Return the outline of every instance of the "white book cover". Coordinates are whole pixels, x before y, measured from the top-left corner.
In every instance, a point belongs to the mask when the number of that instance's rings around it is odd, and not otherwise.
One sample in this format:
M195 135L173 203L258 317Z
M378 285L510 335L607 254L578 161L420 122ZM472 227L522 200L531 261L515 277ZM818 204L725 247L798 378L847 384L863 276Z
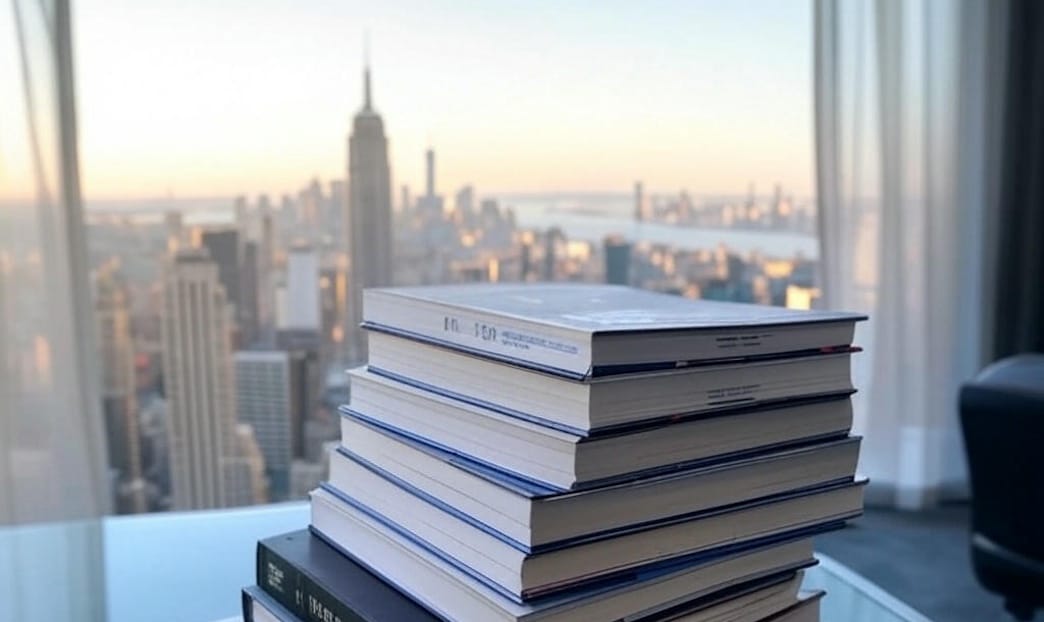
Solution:
M363 325L369 329L436 343L490 357L576 377L586 377L673 367L703 361L733 360L850 345L855 322L866 318L862 315L842 312L793 310L779 307L692 299L620 286L587 284L474 284L370 289L365 291Z

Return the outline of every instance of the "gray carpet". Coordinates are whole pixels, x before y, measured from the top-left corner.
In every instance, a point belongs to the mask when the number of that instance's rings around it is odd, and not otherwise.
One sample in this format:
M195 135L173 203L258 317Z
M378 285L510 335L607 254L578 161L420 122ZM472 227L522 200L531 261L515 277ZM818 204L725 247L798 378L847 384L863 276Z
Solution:
M969 508L963 504L914 513L868 508L865 515L843 530L816 538L816 548L865 577L935 622L982 622L1012 620L1004 611L1001 599L981 587L976 581L970 563L968 536ZM1039 611L1035 620L1044 620L1044 616Z

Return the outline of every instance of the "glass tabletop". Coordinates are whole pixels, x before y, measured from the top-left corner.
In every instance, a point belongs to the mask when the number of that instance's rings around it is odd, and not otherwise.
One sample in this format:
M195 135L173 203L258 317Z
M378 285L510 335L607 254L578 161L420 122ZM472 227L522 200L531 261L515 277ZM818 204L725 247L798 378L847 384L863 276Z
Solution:
M0 557L15 561L14 565L0 563L0 602L12 602L15 596L6 590L19 590L18 602L54 605L54 581L45 579L51 571L70 561L64 551L85 548L74 546L78 540L94 538L101 543L105 598L108 622L136 622L145 618L157 622L210 622L238 616L240 587L253 583L255 545L259 538L304 527L308 522L308 508L306 503L291 503L232 510L208 511L107 518L92 527L87 524L53 524L0 529ZM927 622L927 618L830 557L818 555L820 564L806 571L805 588L826 590L821 619L825 622ZM91 590L92 581L84 580L81 591ZM66 600L76 604L76 594Z
M821 622L930 622L928 618L874 584L837 561L825 555L817 553L818 565L806 571L803 589L823 589L827 592L821 604Z

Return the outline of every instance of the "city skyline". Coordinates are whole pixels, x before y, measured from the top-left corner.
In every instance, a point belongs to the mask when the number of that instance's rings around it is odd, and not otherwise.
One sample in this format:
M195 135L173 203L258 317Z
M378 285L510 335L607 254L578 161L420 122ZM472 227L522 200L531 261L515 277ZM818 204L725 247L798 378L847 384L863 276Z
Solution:
M264 139L297 137L299 117L262 120L283 94L309 85L284 81L276 61L265 77L277 88L251 98L250 73L222 73L230 84L207 87L207 70L193 76L193 92L216 95L182 110L187 91L145 107L145 126L126 125L124 134L109 136L126 157L140 138L142 176L121 170L122 192L149 186L157 169L176 179L188 160L196 189L217 180L231 222L192 219L169 186L161 220L112 217L99 208L91 247L99 266L124 266L128 273L124 315L99 313L101 325L126 325L121 368L140 412L141 465L129 465L118 451L111 460L114 495L139 493L125 511L233 506L300 497L322 480L339 421L335 411L351 391L342 371L367 359L361 312L363 287L478 282L612 282L687 296L793 306L815 305L814 202L793 197L811 193L788 166L811 178L811 162L793 158L793 149L810 147L810 122L768 124L757 114L799 107L801 96L779 94L761 64L744 73L740 51L726 66L702 65L701 97L672 82L693 79L678 72L677 54L650 60L630 56L662 16L636 28L622 44L575 30L576 15L528 32L533 59L460 58L474 46L454 29L484 24L500 35L526 25L477 22L473 6L447 34L439 20L423 25L457 47L432 49L430 63L389 61L390 86L379 62L372 82L369 58L342 62L327 74L300 61L294 66L312 78L308 99L315 102L316 153L340 146L319 171L301 168L312 150L273 143L244 152ZM439 133L396 153L396 128L445 121ZM606 45L606 62L624 49L623 81L590 72L594 49ZM701 157L736 168L703 184L675 183L681 173L691 177ZM492 78L481 69L505 64L520 71L499 84L504 105L490 106L483 88ZM196 135L195 151L178 152L203 124L227 118L244 133ZM549 200L538 206L499 190L512 176ZM400 90L404 76L421 75L440 84L432 97ZM89 121L84 132L87 205L99 198L92 190L92 131ZM120 442L133 425L121 423L127 409L112 408L109 436ZM275 5L264 4L258 20L228 33L229 42L254 33ZM354 87L324 99L346 68L355 68ZM189 37L188 65L214 51ZM186 13L160 0L152 20ZM551 198L576 187L592 193L588 200ZM425 31L397 53L431 45ZM556 57L564 41L581 50L578 57ZM153 129L167 138L159 152L147 139ZM171 31L147 42L154 48L183 25L174 19ZM322 106L337 101L337 121L324 115ZM511 99L528 76L524 89L541 97ZM200 29L213 35L227 24L220 19ZM739 37L739 42L766 34L760 25ZM232 82L238 86L236 106L224 99ZM439 101L447 92L458 99L452 110ZM250 170L259 154L272 170ZM169 59L162 71L178 73L179 59ZM734 107L716 111L718 93ZM165 166L149 168L152 156L164 158ZM145 71L143 91L158 75ZM148 200L127 207L148 212ZM606 191L625 197L622 207ZM207 60L220 68L220 54Z
M273 203L265 194L228 200L232 223L192 224L180 211L165 211L162 220L102 217L90 224L92 261L99 279L107 274L128 284L122 301L105 302L96 310L102 334L120 338L102 342L103 359L135 378L134 402L140 403L141 467L122 459L133 446L133 422L123 423L118 402L107 400L113 492L120 512L242 505L301 497L326 476L325 450L337 432L336 406L348 395L342 371L362 356L351 328L350 300L367 279L350 269L363 245L348 243L354 236L375 243L379 237L373 219L358 220L360 237L350 235L353 206L360 215L390 217L395 240L366 252L391 251L395 285L511 281L604 282L628 284L687 296L808 307L815 304L815 254L802 251L815 228L809 204L795 204L778 184L767 202L749 193L738 201L694 200L688 193L649 197L641 180L636 181L622 222L595 205L543 209L544 224L522 224L511 205L490 197L477 200L474 186L459 189L450 205L437 189L438 155L430 150L422 154L427 173L423 191L407 196L393 217L387 183L380 118L365 97L346 153L358 200L344 202L354 192L339 181L312 180ZM584 224L617 228L597 241L581 238ZM676 242L642 239L656 230L678 232ZM194 288L214 304L183 304ZM200 433L201 421L212 422L216 435ZM234 394L222 397L226 383L234 383ZM200 450L193 456L184 455L189 444ZM125 368L133 351L134 370ZM123 353L119 363L107 351ZM625 241L625 230L640 238Z
M445 14L421 4L398 3L382 8L355 4L322 5L304 15L274 2L251 7L252 21L240 24L236 1L204 9L197 3L159 3L146 10L113 0L80 5L78 83L85 196L89 199L226 196L257 192L279 195L306 177L337 178L351 113L360 97L363 28L373 32L373 66L382 79L374 91L386 119L393 187L420 188L425 170L416 155L433 146L440 154L440 194L477 182L490 193L621 190L620 180L644 179L648 187L709 193L734 192L752 180L779 182L802 197L812 193L810 8L802 4L759 3L741 8L666 3L646 8L615 5L609 10L561 9L552 5L464 7Z

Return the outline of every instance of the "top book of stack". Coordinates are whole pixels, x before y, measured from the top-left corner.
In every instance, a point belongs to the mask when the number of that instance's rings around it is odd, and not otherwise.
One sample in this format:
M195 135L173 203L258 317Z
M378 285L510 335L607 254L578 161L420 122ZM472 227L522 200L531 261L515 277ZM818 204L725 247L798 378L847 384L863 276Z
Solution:
M363 326L370 330L409 338L580 381L616 375L668 370L699 365L754 362L821 354L850 352L855 322L866 319L863 315L842 312L793 310L775 307L689 299L619 286L566 284L526 285L497 284L373 289L365 290Z

